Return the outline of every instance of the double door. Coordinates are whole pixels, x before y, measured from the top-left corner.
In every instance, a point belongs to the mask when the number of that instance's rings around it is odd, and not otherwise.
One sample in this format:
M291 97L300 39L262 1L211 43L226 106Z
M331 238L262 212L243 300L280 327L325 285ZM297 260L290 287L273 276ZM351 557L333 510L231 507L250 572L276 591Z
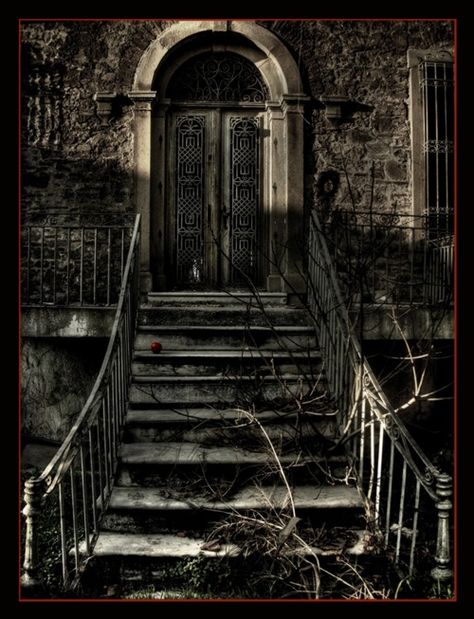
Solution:
M174 111L170 117L167 215L168 261L173 288L208 289L239 287L248 284L249 279L258 286L262 277L261 270L261 196L262 176L261 119L258 111L245 110L185 108Z

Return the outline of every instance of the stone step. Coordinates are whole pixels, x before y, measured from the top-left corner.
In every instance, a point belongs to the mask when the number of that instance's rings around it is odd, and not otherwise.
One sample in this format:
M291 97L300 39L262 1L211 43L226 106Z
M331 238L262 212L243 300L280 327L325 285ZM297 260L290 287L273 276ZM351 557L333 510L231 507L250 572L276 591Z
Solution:
M148 293L148 303L152 305L157 305L161 304L170 305L204 304L213 305L242 305L254 307L278 305L286 305L288 297L286 293L257 292L256 294L246 291L236 291L212 292L193 292L185 291L163 292L152 292Z
M198 443L176 442L164 442L160 443L123 443L120 450L120 462L125 465L181 465L214 464L230 465L249 464L253 465L266 464L272 462L272 456L266 451L251 451L243 448L227 446L223 447L212 446L208 447ZM297 452L290 452L279 456L280 463L287 465L294 465L312 461L314 456Z
M145 559L154 559L202 556L211 558L222 557L233 557L240 555L240 548L235 544L219 544L214 546L215 550L207 550L204 538L189 537L172 534L148 534L114 533L104 532L100 534L94 549L94 555L98 558L126 558L139 557ZM367 530L353 530L354 543L350 545L344 544L329 547L312 545L307 547L307 555L314 554L321 556L337 556L343 553L348 555L359 556L369 553L371 549L370 545L373 537ZM79 551L85 554L85 545L81 542Z
M247 374L258 368L259 374L271 374L277 372L287 374L306 374L314 377L318 375L321 369L321 359L318 351L292 351L257 349L253 348L241 350L165 350L158 354L146 351L136 351L133 356L132 371L133 375L153 375L157 376L190 375L219 375L217 376Z
M125 422L126 427L163 425L162 426L188 425L192 426L205 423L206 427L214 425L218 426L222 424L236 424L245 423L247 418L240 409L236 408L219 409L195 407L190 406L182 408L142 409L136 410L130 409L127 414ZM269 409L255 412L256 418L263 423L271 422L275 424L297 418L298 412L297 410L284 411ZM304 414L311 417L311 410Z
M193 350L197 349L210 350L227 350L233 348L239 351L243 347L260 347L270 350L311 350L317 348L315 332L311 326L277 326L273 328L260 326L248 328L244 325L238 325L224 326L220 325L194 326L189 325L175 326L164 325L162 326L139 326L136 331L135 350L149 350L152 341L157 340L161 342L164 350Z
M315 396L324 391L324 379L310 375L284 374L279 376L250 376L246 375L226 376L149 376L137 375L133 376L129 397L129 403L131 407L143 407L143 405L184 404L215 404L221 407L239 403L249 405L254 403L278 401L287 402L296 398L301 399L311 392Z
M127 443L140 442L171 442L179 441L220 445L235 444L236 440L257 446L262 445L266 440L261 428L244 420L238 425L230 423L216 427L197 422L188 424L181 423L174 426L160 424L133 426L124 426L123 441ZM324 442L326 447L336 441L337 431L335 424L329 424L324 420L310 420L306 419L299 422L295 420L291 423L267 423L263 426L268 437L274 442L287 444L291 441L304 441L306 445L312 442L316 444Z
M214 305L158 305L158 306L143 304L140 308L138 316L138 324L155 326L162 325L177 326L181 325L202 326L210 325L231 326L239 325L268 327L269 325L282 326L311 326L310 318L306 310L292 306L267 306L263 309L250 307L246 305L237 306L231 305L218 306Z
M242 489L233 496L224 501L204 499L198 497L172 498L164 494L162 490L151 488L143 488L115 487L112 493L109 505L109 510L174 511L208 510L231 511L282 509L288 505L288 492L285 486L278 486L260 487L250 486ZM292 491L292 499L297 510L362 509L364 504L359 492L355 487L343 485L318 487L312 486L297 486ZM173 489L169 488L169 493L173 494Z
M309 412L291 411L262 411L253 413L251 418L238 409L204 409L200 408L166 409L129 409L125 420L123 438L124 442L157 442L181 440L186 442L225 443L234 442L238 439L255 443L262 440L263 434L257 423L253 423L253 416L264 427L266 432L272 440L292 440L303 437L317 441L321 439L331 443L336 440L338 429L335 413L322 403L319 409L314 404Z

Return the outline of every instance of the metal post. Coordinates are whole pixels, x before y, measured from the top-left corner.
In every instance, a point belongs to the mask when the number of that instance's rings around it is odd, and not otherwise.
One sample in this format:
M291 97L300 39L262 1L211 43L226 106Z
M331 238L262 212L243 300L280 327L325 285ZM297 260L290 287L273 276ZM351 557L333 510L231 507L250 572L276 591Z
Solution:
M26 504L22 512L26 518L25 552L23 565L24 571L21 582L23 587L29 590L36 588L41 584L38 575L38 542L37 525L38 517L41 512L44 483L42 479L31 478L25 482L24 499Z
M436 554L435 557L436 566L431 572L432 578L437 581L446 581L451 579L453 574L452 570L449 566L451 561L450 544L450 531L449 522L452 505L450 498L452 494L452 478L445 473L441 473L436 476L436 490L439 500L436 504L438 512L438 524Z

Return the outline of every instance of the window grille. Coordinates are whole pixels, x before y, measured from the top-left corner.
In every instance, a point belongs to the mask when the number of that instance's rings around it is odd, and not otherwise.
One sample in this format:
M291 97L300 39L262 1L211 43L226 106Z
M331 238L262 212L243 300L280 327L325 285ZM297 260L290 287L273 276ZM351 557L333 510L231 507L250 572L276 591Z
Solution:
M423 149L425 172L425 207L427 234L428 239L433 240L442 239L453 234L453 189L454 185L453 146L454 125L453 112L453 70L452 63L446 62L422 61L419 65L419 79L423 108Z

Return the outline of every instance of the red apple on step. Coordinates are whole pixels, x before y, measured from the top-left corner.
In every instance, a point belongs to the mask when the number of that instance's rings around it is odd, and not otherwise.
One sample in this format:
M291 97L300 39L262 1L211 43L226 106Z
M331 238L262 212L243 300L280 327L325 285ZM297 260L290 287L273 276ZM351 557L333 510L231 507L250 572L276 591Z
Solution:
M160 342L158 341L153 341L150 346L151 351L155 354L157 354L161 352L162 346Z

